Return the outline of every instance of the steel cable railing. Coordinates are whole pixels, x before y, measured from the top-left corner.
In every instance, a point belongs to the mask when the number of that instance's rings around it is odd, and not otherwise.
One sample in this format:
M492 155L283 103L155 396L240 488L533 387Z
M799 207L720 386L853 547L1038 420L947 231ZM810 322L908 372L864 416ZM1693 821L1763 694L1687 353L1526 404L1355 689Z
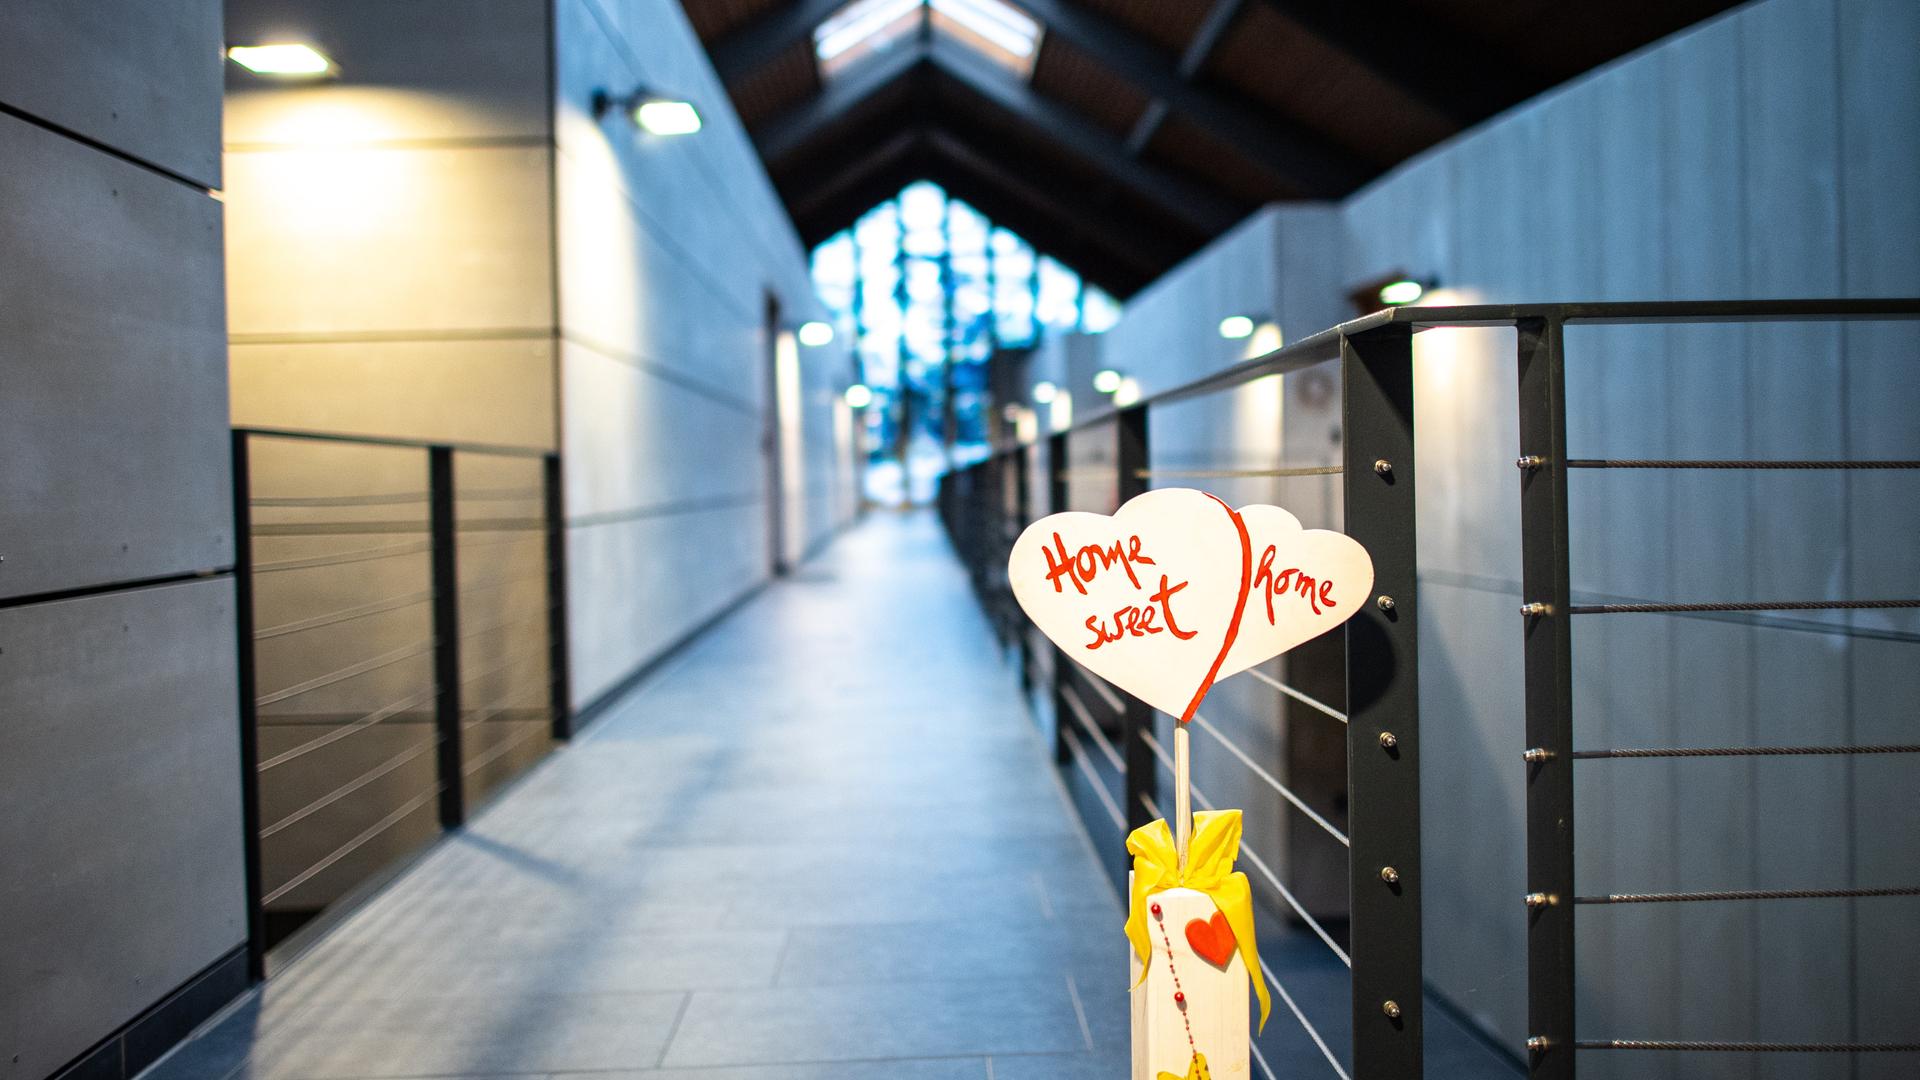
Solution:
M468 779L480 773L491 789L538 756L524 751L538 738L565 738L571 729L566 668L564 546L558 457L547 451L238 428L232 433L235 531L242 541L236 562L242 651L243 752L252 765L243 779L248 842L249 946L257 973L265 950L312 912L351 890L356 882L423 841L411 831L403 838L381 836L437 798L440 829L462 824L470 802L485 793ZM368 657L344 655L354 644L339 635L299 637L418 606L428 608L432 633ZM355 765L370 730L402 721L430 723L431 734L365 770ZM264 883L262 866L326 847L327 831L385 815L285 882ZM261 710L278 706L272 719L329 729L289 747L261 748ZM261 821L263 781L271 794L325 790L272 822ZM317 654L333 661L332 669L261 693L259 684ZM432 762L434 789L403 798L391 788L420 761ZM384 705L324 711L301 701L326 688L340 688L326 702L381 695ZM343 550L315 551L319 537L422 532L424 537L339 545ZM366 579L388 584L378 599L354 602ZM545 598L536 611L516 602L519 589L540 589ZM463 706L463 695L484 692L500 695L478 709ZM299 651L250 647L272 641L302 643ZM258 610L276 611L275 623L254 629ZM419 673L388 670L427 657ZM347 876L313 884L330 867ZM424 476L425 490L404 486L412 476ZM520 629L535 645L512 647ZM318 479L332 490L300 493ZM355 775L335 778L326 773L349 766ZM319 752L345 746L350 756Z
M1194 726L1205 732L1298 811L1311 820L1344 847L1351 847L1351 841L1347 835L1256 762L1241 748L1230 740L1202 715L1195 713L1192 722Z
M1295 913L1348 968L1352 966L1351 956L1283 883L1259 854L1243 844L1241 854L1282 898ZM1174 771L1174 764L1170 755L1151 733L1142 733L1141 738L1170 777ZM1212 810L1216 807L1197 786L1189 785L1195 804L1203 809ZM1155 805L1155 816L1162 816Z
M356 732L396 716L403 715L406 710L430 704L438 692L435 688L430 687L357 718L327 734L297 745L260 762L256 770L264 772L339 741Z
M1346 626L1344 659L1303 654L1307 663L1343 664L1345 710L1260 671L1253 677L1289 701L1346 723L1347 817L1337 832L1347 840L1353 957L1343 954L1354 974L1352 1074L1364 1080L1420 1076L1422 1051L1418 636L1419 552L1414 546L1413 330L1436 326L1506 327L1513 333L1520 413L1521 515L1528 771L1526 775L1530 1068L1536 1080L1573 1078L1574 909L1595 898L1574 896L1572 761L1593 757L1746 758L1787 754L1911 754L1909 745L1573 749L1570 615L1641 613L1786 624L1793 630L1828 632L1827 624L1768 618L1764 612L1883 611L1920 608L1906 598L1662 603L1638 597L1575 597L1568 583L1567 476L1576 469L1638 469L1881 471L1920 468L1911 460L1568 458L1563 331L1568 322L1663 323L1915 319L1920 299L1516 305L1398 309L1367 316L1081 422L952 474L942 484L942 512L955 546L995 621L1013 610L1004 579L1007 537L1045 513L1072 509L1108 513L1155 480L1228 480L1321 475L1338 478L1342 528L1373 555L1379 597ZM1294 467L1298 463L1152 461L1146 450L1149 421L1162 407L1327 363L1339 365L1341 463ZM1103 811L1116 820L1158 809L1153 791L1164 768L1142 749L1156 744L1136 702L1104 700L1122 722L1107 754L1082 733L1101 705L1083 688L1062 696L1074 668L1044 645L1027 657L1024 672L1050 660L1056 758L1096 778L1094 754L1125 763L1126 796L1117 802L1096 782ZM1861 889L1622 895L1643 902L1824 898ZM1045 489L1008 495L997 483L1009 461L1022 470L1042 452ZM1311 810L1263 762L1229 745L1298 810ZM1617 1042L1578 1046L1722 1048L1817 1044ZM1300 909L1257 852L1247 851L1249 869ZM1882 640L1920 640L1877 624L1844 632ZM1319 753L1324 739L1289 753Z
M308 557L286 559L255 564L251 570L255 575L372 561L428 552L432 546L431 541L415 541Z
M340 609L258 630L254 634L255 640L265 640L307 630L312 630L411 607L430 601L434 594L430 590L388 597L347 608Z
M1328 705L1262 671L1257 667L1246 669L1245 674L1289 697L1343 724L1349 723L1347 714Z

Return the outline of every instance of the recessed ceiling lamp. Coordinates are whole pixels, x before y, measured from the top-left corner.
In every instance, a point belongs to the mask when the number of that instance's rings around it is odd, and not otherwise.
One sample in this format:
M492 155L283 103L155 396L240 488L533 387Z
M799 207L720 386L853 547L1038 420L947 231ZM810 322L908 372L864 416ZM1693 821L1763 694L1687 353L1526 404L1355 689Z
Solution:
M834 331L832 326L826 322L814 320L801 324L797 332L798 341L802 345L810 347L818 347L828 345L834 338Z
M276 43L270 44L230 47L227 51L228 58L254 74L270 77L289 79L312 78L328 75L334 71L334 66L329 58L311 45L303 43Z
M1102 369L1093 375L1092 384L1095 390L1104 394L1112 394L1120 389L1125 378L1119 371L1112 369Z

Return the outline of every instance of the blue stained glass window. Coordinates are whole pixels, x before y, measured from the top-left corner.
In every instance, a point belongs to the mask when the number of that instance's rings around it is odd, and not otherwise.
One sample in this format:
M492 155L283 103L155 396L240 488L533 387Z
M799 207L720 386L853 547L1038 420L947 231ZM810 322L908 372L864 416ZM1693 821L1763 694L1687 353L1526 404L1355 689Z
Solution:
M1119 303L1079 275L931 182L921 180L861 216L854 226L822 242L811 254L815 289L840 329L853 337L860 379L874 390L874 403L867 411L869 460L896 469L905 462L907 475L895 477L902 497L925 498L924 486L949 462L964 463L987 454L988 363L996 348L1032 346L1044 332L1102 332L1119 319Z

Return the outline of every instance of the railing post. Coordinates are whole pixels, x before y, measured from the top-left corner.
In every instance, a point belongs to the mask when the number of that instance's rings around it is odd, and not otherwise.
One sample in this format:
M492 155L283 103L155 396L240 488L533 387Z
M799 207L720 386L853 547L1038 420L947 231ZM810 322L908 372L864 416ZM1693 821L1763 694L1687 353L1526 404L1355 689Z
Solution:
M1354 1080L1410 1080L1423 1074L1423 1026L1417 634L1417 569L1412 346L1411 326L1394 322L1342 339L1345 529L1371 553L1376 575L1374 592L1347 624L1348 733L1353 1055Z
M1064 733L1067 714L1064 691L1065 681L1068 676L1067 665L1072 662L1064 650L1055 645L1049 645L1054 650L1049 692L1054 728L1054 760L1059 766L1071 762L1071 752ZM1058 513L1068 509L1068 433L1058 432L1048 437L1048 514Z
M1154 816L1147 806L1147 800L1155 798L1157 786L1157 762L1144 737L1154 726L1153 708L1127 694L1122 718L1123 758L1125 764L1124 807L1129 831L1148 823ZM1117 418L1117 500L1120 505L1148 490L1149 482L1144 474L1149 466L1147 405L1138 405L1120 413Z
M1572 769L1572 679L1563 335L1563 325L1556 316L1517 321L1525 684L1527 877L1528 1043L1530 1075L1543 1080L1570 1080L1575 1074L1575 1020L1574 793Z
M436 688L437 770L440 784L439 811L441 827L452 830L463 825L465 812L462 741L460 649L453 451L449 446L431 446L428 451L435 677Z
M547 571L547 628L549 651L549 697L553 738L560 740L570 739L575 732L571 698L566 561L566 538L563 476L560 455L553 453L543 457L543 517Z
M1024 444L1013 449L1010 459L1015 472L1013 519L1007 542L1010 546L1020 531L1032 520L1030 488L1030 448ZM1009 581L1008 600L1012 622L1019 679L1023 697L1030 697L1033 687L1031 641L1025 620L1012 597Z
M232 519L234 534L234 589L240 761L241 767L243 870L245 887L249 978L257 983L265 978L265 937L260 840L260 813L256 653L254 643L253 565L251 535L250 433L242 430L230 431L231 449Z

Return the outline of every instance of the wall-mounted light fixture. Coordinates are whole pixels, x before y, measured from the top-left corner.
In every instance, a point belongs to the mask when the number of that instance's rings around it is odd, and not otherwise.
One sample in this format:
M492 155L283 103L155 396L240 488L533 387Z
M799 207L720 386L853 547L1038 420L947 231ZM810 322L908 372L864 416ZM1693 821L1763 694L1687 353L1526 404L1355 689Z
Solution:
M797 337L800 344L809 347L820 347L828 344L834 339L834 329L829 323L815 320L802 323L797 329Z
M1232 315L1222 319L1218 325L1218 333L1223 339L1234 340L1245 339L1253 334L1256 326L1256 317L1248 315Z
M849 407L857 409L866 408L872 401L874 396L870 388L860 383L856 383L849 386L844 393L844 399Z
M1041 381L1034 384L1031 392L1032 398L1037 404L1046 405L1054 401L1058 394L1058 387L1050 381Z
M334 73L335 68L331 60L312 45L301 43L275 43L267 44L228 47L227 58L254 74L281 79L310 79L323 77Z
M623 97L615 98L605 91L596 91L592 104L594 115L600 117L617 109L643 130L651 134L665 136L691 134L701 130L702 120L695 106L689 101L642 87Z
M1379 302L1389 306L1400 306L1416 302L1432 287L1432 283L1410 278L1402 278L1382 285L1378 292Z
M1112 369L1102 369L1094 374L1092 384L1095 390L1104 394L1113 394L1121 388L1125 377L1119 371Z

